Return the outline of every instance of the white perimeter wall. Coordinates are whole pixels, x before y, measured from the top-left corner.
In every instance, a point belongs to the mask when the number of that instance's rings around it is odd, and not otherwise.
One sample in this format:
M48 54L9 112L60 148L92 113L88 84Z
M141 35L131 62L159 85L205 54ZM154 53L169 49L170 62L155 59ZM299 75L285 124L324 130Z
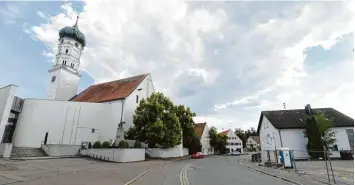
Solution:
M0 156L4 158L9 158L11 155L13 144L11 143L1 143L0 146Z
M81 151L82 154L90 157L93 158L104 160L116 162L126 162L141 161L145 160L145 149L143 148L132 148L130 149L86 149Z
M41 147L44 152L49 156L61 157L64 156L78 156L79 154L79 150L81 147L81 145L67 145L55 144L52 144L48 145L42 145Z
M176 147L172 148L169 148L165 149L159 148L148 148L147 147L146 152L150 157L155 158L165 158L180 157L185 155L187 149L187 155L188 153L188 148L184 149L181 147Z
M48 137L47 144L74 144L79 145L84 141L94 142L97 141L114 141L116 134L117 124L114 122L112 114L112 108L111 104L79 102L57 101L47 100L25 99L22 111L19 117L13 138L13 143L15 147L29 147L40 148L44 140L46 132L48 132ZM94 133L92 133L92 129L96 129Z
M2 140L3 136L6 125L7 125L9 116L13 102L14 97L17 86L13 85L9 85L2 88L0 88L0 143Z

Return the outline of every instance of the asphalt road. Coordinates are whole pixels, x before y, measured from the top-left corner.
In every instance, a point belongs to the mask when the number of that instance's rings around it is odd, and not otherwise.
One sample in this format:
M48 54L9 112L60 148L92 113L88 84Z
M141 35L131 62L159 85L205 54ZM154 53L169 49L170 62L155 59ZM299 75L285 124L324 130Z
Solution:
M201 159L197 159L185 160L174 162L152 171L133 182L132 185L286 185L288 183L278 179L262 174L251 171L239 165L238 161L242 156L212 156Z

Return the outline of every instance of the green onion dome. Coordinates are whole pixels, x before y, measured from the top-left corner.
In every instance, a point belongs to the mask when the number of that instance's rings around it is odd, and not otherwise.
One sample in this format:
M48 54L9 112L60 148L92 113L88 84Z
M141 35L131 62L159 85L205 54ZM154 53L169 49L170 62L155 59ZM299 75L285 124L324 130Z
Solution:
M67 26L63 28L59 31L59 35L60 39L64 37L68 37L74 39L79 42L82 46L83 47L85 47L86 44L85 35L79 30L77 25L78 19L77 20L75 24L76 25L71 26Z

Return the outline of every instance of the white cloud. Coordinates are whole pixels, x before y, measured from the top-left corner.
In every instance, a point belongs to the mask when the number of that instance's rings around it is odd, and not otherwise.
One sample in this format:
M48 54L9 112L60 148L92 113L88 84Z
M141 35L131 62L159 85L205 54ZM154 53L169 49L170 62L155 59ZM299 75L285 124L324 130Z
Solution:
M282 102L286 102L288 108L302 108L305 102L321 106L345 107L346 101L339 97L351 98L350 93L354 93L345 84L349 82L348 73L344 72L334 78L329 76L328 69L319 69L318 73L310 74L304 69L305 49L314 46L320 45L327 49L332 48L344 34L353 32L354 12L350 7L355 4L349 1L339 2L279 3L282 8L264 6L258 11L251 11L259 2L242 2L216 3L210 6L208 1L201 5L179 0L143 1L84 1L84 10L80 14L79 27L86 36L87 44L82 57L80 68L92 76L97 83L147 72L152 74L156 89L165 93L179 103L185 103L193 107L198 107L202 118L206 116L209 123L219 128L229 128L230 121L234 127L256 127L261 109L282 109ZM37 39L51 48L43 54L50 57L56 50L58 31L62 27L74 24L77 13L72 8L70 4L62 6L63 12L48 18L49 23L32 26L30 33ZM341 88L332 89L333 79L337 79ZM309 80L319 78L321 82L317 88ZM41 18L46 16L42 13L38 13ZM324 101L325 97L331 101Z

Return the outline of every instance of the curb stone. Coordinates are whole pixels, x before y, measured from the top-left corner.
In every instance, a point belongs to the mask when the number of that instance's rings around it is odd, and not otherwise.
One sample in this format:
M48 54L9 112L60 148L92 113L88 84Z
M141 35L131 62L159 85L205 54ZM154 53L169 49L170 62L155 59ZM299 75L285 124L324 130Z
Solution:
M242 161L243 160L239 160L238 164L239 163L242 166L247 168L253 171L259 172L260 173L271 176L275 178L277 178L292 184L301 185L305 185L299 182L287 179L288 178L281 177L277 175L266 172L255 168L253 168L249 166L243 164Z
M151 171L152 171L160 167L173 162L186 159L190 159L188 157L184 157L182 158L176 159L169 161L163 163L149 169L140 174L128 182L123 185L129 185L131 184L139 178L143 176Z

